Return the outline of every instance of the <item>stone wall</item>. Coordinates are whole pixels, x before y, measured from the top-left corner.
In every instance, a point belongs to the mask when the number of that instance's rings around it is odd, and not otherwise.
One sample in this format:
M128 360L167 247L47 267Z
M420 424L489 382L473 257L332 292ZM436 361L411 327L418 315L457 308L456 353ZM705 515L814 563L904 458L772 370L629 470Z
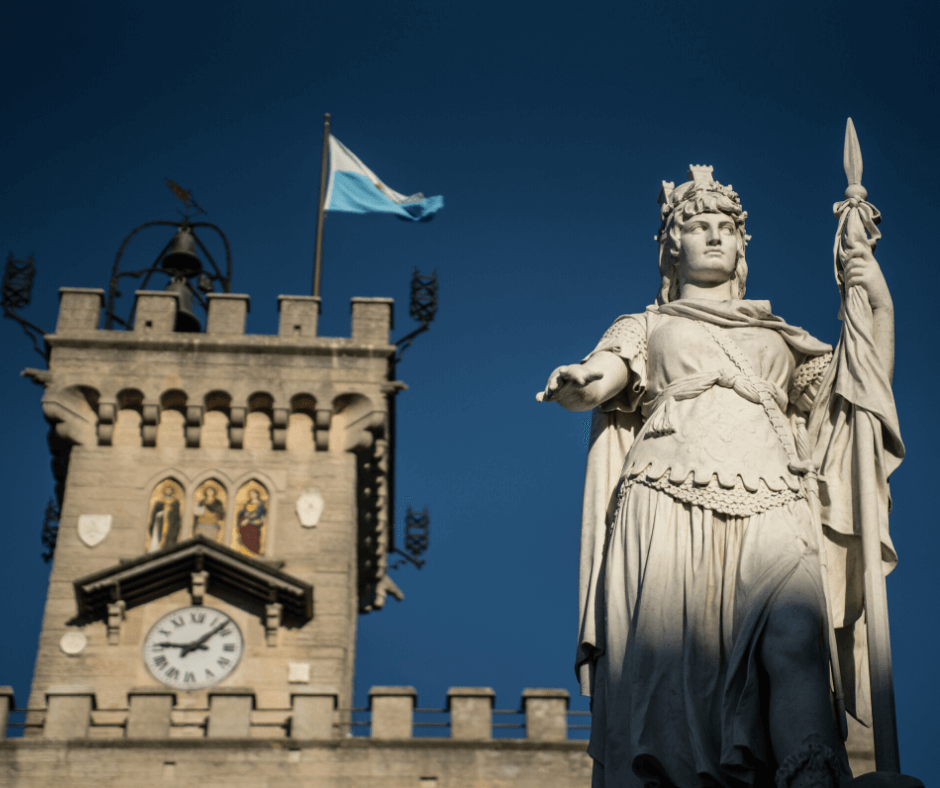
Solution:
M423 711L447 716L450 737L414 738L416 692L410 687L374 687L370 693L370 708L355 712L369 728L369 737L351 735L353 710L339 707L335 693L308 687L291 695L287 709L263 709L249 691L210 693L206 708L180 708L173 693L131 693L124 708L101 709L90 690L72 686L50 694L31 738L0 741L0 783L7 788L44 788L77 787L198 785L202 788L263 788L288 784L314 788L494 788L511 785L520 788L588 788L591 768L585 742L567 740L568 693L563 690L525 689L518 714L524 718L522 738L493 738L493 691L489 688L459 687L449 690L447 709Z
M170 786L198 786L202 788L478 788L589 788L591 781L591 762L584 742L537 742L526 740L459 741L448 739L418 739L407 741L382 741L354 738L329 742L204 741L184 740L175 742L141 741L0 742L0 780L6 788L81 788L166 788Z

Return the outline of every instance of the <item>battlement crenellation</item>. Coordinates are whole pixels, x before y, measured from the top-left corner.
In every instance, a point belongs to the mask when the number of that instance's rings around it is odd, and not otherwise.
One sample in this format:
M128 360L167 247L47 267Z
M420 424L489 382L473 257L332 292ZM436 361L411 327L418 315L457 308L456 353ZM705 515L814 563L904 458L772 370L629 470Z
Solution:
M321 309L321 298L312 296L282 295L278 297L279 326L277 335L246 335L247 314L250 310L250 298L247 294L209 293L205 332L185 332L173 331L180 302L178 292L139 290L135 292L135 316L131 330L99 330L105 297L104 290L96 288L61 287L59 291L60 305L55 334L49 338L53 347L63 345L62 340L80 335L83 340L122 337L130 341L143 339L171 341L182 346L199 344L209 349L240 338L249 340L249 346L269 350L276 346L289 349L312 344L328 347L337 342L345 346L363 345L383 347L389 346L389 333L393 326L393 299L355 297L351 299L351 337L319 337L318 320ZM292 338L296 343L282 344Z

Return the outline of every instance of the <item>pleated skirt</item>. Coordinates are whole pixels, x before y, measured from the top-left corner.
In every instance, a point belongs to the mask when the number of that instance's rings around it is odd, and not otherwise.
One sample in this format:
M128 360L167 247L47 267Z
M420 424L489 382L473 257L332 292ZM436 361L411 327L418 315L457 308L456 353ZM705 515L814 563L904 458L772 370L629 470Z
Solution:
M607 543L599 598L604 600L604 652L596 666L590 753L595 760L594 788L641 788L645 785L684 788L772 786L775 766L765 723L767 682L760 666L760 640L771 609L777 605L810 605L823 616L824 605L816 539L809 503L801 498L748 517L735 517L681 502L641 483L626 486Z

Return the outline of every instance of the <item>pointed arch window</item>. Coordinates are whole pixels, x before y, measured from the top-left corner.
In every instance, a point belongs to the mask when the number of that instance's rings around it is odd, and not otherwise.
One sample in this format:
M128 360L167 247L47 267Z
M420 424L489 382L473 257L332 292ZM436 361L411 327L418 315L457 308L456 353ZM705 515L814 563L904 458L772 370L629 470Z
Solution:
M241 486L236 495L236 507L235 526L232 536L232 547L245 555L259 556L264 554L267 532L270 516L270 497L266 487L256 480L252 479Z
M180 540L184 494L182 485L174 478L166 478L155 486L151 496L146 534L145 551L149 553L174 545Z
M193 536L201 535L219 542L222 542L227 506L228 496L224 485L216 479L210 479L201 483L196 489L194 496L193 523Z

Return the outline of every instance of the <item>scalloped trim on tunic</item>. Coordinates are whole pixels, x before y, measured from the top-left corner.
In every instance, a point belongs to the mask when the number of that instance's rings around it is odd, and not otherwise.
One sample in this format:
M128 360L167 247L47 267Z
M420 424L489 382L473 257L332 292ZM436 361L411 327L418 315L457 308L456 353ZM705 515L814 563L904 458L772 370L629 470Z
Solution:
M707 485L696 484L691 474L681 483L670 482L668 474L664 474L660 479L638 477L626 478L621 486L619 497L621 502L628 487L637 483L665 493L675 500L733 516L743 517L755 515L804 497L802 492L794 491L787 487L780 490L771 490L762 479L758 479L758 489L752 492L746 488L742 479L738 476L733 487L725 487L720 484L717 475L713 475Z

